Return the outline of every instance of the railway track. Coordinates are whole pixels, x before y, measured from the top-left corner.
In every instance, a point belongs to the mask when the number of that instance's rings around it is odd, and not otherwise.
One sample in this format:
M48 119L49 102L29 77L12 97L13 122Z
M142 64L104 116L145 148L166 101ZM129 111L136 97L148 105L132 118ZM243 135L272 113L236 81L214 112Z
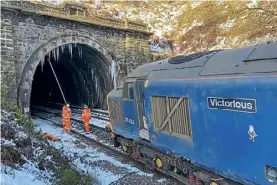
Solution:
M148 169L152 171L153 172L153 168L143 161L141 161L131 155L130 155L126 153L120 148L116 148L113 146L113 142L110 138L109 134L103 130L105 129L101 127L92 128L92 134L96 136L97 137L91 137L90 135L86 135L83 130L83 124L81 121L73 119L75 121L80 124L77 125L73 124L72 125L71 133L74 134L79 137L90 141L97 145L106 149L114 153L132 161L133 162L138 165L142 165ZM53 116L57 116L57 114L51 113L52 112L42 110L42 112L47 113L43 115L37 114L40 112L34 112L33 110L32 115L33 117L37 117L50 122L59 127L62 127L62 125L56 121L53 121ZM156 170L154 170L157 173L167 178L173 180L175 185L176 184L180 185L183 184L177 181L169 175L160 171ZM105 139L102 138L105 137Z
M55 115L57 118L61 120L62 119L61 115L60 110L56 109L47 109L43 107L37 106L31 106L32 109L35 110L42 112L43 112ZM80 118L81 116L81 115L79 112L76 116L76 112L75 115L73 111L73 115L71 119L72 120L83 125L83 123ZM95 127L103 131L104 131L104 128L108 125L106 124L93 124L93 127ZM108 121L107 119L102 117L92 116L94 118L99 119L104 121Z
M74 119L72 120L80 124L77 125L72 123L72 127L71 131L73 134L77 134L79 136L90 140L96 143L97 144L102 146L108 149L118 153L123 154L123 151L120 150L115 148L112 146L112 142L100 142L101 139L98 139L100 140L88 136L84 133L83 124L80 120L78 120ZM39 112L33 112L32 111L32 116L35 117L42 118L40 119L46 120L52 123L57 126L62 128L62 124L58 123L59 119L60 118L55 117L56 118L56 122L54 118L54 121L53 119L53 116L57 116L57 115L51 112L42 110L45 114L39 114ZM91 133L97 136L99 134L96 134L102 132L102 136L104 134L107 136L105 137L109 137L108 133L104 132L104 128L100 127L98 127L94 125L91 129L92 130L95 132Z
M64 104L51 102L39 102L34 105L31 105L31 108L45 107L46 108L55 108L57 110L61 111ZM107 110L97 109L91 109L92 117L103 120L108 121L109 121L109 115ZM73 105L70 106L73 113L77 114L81 114L81 110L84 108L79 106Z

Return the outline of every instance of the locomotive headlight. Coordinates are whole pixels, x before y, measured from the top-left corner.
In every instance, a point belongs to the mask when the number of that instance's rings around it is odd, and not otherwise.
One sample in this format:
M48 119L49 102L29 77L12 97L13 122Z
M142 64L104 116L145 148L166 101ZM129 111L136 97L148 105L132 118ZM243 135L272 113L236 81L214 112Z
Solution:
M277 168L276 167L266 166L266 175L267 179L271 182L277 182Z
M219 184L215 182L211 182L210 185L219 185Z

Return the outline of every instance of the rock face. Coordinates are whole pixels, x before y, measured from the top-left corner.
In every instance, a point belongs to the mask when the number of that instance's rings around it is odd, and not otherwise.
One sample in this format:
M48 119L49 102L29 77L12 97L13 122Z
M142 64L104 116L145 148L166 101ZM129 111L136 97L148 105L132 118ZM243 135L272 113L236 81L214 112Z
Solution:
M6 1L1 3L1 51L2 67L1 71L2 75L1 83L8 85L8 98L13 99L18 99L21 106L28 113L30 96L32 84L32 79L39 62L44 60L46 55L52 52L53 56L58 54L54 54L53 50L63 45L80 44L88 46L91 50L96 51L99 59L105 61L108 69L114 68L112 72L117 74L111 78L115 78L115 83L119 84L126 74L139 65L150 61L148 57L143 60L135 60L138 58L149 55L148 40L150 34L147 30L146 24L144 24L94 15L93 11L85 7L67 3L59 6L52 6L54 5L32 3L27 1ZM107 79L107 81L114 81L111 79Z
M277 3L273 1L258 1L254 0L252 1L138 1L100 1L100 10L106 10L112 13L114 9L121 12L125 16L133 20L139 19L146 23L157 36L171 40L173 45L174 54L185 54L199 52L207 50L211 50L241 47L264 43L270 41L277 41ZM154 50L161 49L156 46ZM90 1L91 5L96 2Z

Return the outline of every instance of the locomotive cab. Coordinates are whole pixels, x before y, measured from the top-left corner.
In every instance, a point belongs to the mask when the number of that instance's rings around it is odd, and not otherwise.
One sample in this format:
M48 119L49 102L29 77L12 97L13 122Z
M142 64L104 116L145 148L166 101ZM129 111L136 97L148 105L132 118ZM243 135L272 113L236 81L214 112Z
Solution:
M145 78L130 78L125 81L124 86L109 92L107 100L108 105L110 121L112 128L118 135L122 135L125 137L140 139L149 140L148 126L145 113L145 102L144 89L144 85L146 81ZM124 113L121 111L124 110Z
M108 106L110 115L110 119L113 129L117 134L131 139L149 141L149 129L146 112L145 105L145 88L147 87L148 81L147 79L148 77L161 61L158 61L138 67L129 74L127 78L124 82L122 87L115 89L108 94ZM162 61L166 63L166 60Z
M123 92L123 109L125 110L124 115L124 124L125 124L128 131L132 133L138 139L142 139L149 140L148 124L147 123L145 112L145 105L144 86L146 79L144 78L130 78L125 82ZM139 130L139 133L136 132Z

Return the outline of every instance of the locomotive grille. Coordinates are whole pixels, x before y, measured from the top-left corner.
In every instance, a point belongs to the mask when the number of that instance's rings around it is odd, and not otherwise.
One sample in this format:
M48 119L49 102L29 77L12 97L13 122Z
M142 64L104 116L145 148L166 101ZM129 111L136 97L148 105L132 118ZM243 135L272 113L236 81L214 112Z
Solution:
M151 96L152 119L154 123L154 129L165 133L172 134L179 136L187 136L192 137L191 122L190 123L189 108L188 100L187 98L179 97L173 97L155 96Z
M122 101L113 101L109 100L109 105L110 117L112 118L110 118L113 122L114 124L115 122L118 123L119 125L123 125L123 121L122 106Z

